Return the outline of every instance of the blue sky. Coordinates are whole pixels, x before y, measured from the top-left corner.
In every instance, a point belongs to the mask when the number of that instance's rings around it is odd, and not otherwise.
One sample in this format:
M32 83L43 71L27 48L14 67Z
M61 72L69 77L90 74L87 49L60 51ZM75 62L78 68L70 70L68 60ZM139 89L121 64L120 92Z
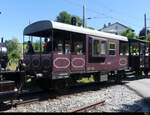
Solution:
M41 20L55 20L57 15L62 11L66 11L71 14L76 15L82 18L83 16L82 5L85 4L87 9L87 13L86 16L89 17L94 18L90 20L87 20L87 26L90 26L96 28L94 29L99 29L103 27L104 24L119 22L125 25L130 27L135 30L136 34L139 34L139 32L144 26L144 14L146 13L148 18L147 23L149 27L150 25L150 0L1 0L0 6L0 10L2 13L0 16L0 37L4 37L5 41L7 39L13 39L11 38L16 37L18 38L21 43L22 41L23 31L25 27L29 24L29 19L32 23L33 22Z

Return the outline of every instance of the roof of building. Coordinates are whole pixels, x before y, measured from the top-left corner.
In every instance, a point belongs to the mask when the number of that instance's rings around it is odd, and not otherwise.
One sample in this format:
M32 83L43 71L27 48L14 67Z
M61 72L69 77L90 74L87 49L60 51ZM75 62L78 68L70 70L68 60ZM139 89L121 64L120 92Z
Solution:
M122 26L131 30L134 31L133 29L120 23L118 22L116 22L116 23L108 25L107 27L104 27L101 29L98 30L100 31L106 28L108 28L114 25L118 24Z
M44 31L48 31L54 29L62 30L67 31L78 33L83 34L91 35L99 37L101 37L109 39L113 39L125 41L128 41L127 37L122 36L118 35L115 35L110 33L102 32L95 30L93 30L86 28L75 26L68 24L61 23L47 20L43 20L45 21L39 21L29 25L24 29L24 35L28 35L33 36L38 35L36 34Z

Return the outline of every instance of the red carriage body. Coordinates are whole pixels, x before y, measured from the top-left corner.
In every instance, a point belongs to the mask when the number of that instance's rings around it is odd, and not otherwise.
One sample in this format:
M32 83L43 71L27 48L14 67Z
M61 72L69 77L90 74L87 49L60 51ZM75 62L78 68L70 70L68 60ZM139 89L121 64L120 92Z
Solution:
M24 36L29 36L30 40L34 43L34 40L33 36L35 36L40 38L39 42L41 47L39 52L30 53L26 53L24 49L24 59L27 66L27 70L26 68L27 73L33 73L34 70L35 77L36 75L37 77L40 73L43 78L47 77L53 80L65 79L70 78L70 76L79 74L85 76L89 73L100 73L104 71L107 72L117 72L128 67L128 57L127 52L123 53L121 52L120 47L120 43L122 42L126 43L129 40L125 37L121 36L102 32L98 31L70 25L51 21L41 21L34 23L26 27L24 31ZM42 38L50 38L51 40L51 51L47 52L44 52L42 48ZM45 65L43 65L44 55L49 55L49 57L44 61L48 63L45 64L50 66L46 69L43 69ZM42 72L45 71L45 73ZM37 63L32 63L35 62Z

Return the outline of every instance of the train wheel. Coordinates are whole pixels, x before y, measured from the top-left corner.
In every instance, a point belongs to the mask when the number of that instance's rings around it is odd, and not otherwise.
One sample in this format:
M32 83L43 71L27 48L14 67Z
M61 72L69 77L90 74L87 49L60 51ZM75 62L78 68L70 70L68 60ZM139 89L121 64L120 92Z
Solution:
M122 80L124 73L123 71L117 71L117 74L115 74L115 83L120 84Z
M25 75L21 73L20 74L19 76L21 76L15 81L16 87L20 93L21 90L22 91L23 88L25 83Z
M94 76L94 81L96 82L100 82L100 73L95 73Z
M144 73L147 78L148 76L148 70L144 70Z
M142 75L142 71L141 70L137 70L136 73L136 78L139 79Z
M47 79L41 78L36 80L38 86L42 89L46 91L48 91L50 87L50 83L51 83L50 79Z
M115 75L115 83L119 84L120 82L121 84L121 80L120 75Z
M62 80L58 80L54 81L54 89L58 92L63 92L70 86L68 81L70 80L68 79L60 79Z

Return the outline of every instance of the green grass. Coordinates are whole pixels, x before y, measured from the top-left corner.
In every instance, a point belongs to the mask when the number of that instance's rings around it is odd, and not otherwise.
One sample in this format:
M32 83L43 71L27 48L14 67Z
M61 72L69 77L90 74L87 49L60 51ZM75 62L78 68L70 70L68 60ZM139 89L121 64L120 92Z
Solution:
M15 71L17 66L17 63L12 63L9 67L9 65L5 68L8 70L10 70Z
M87 83L94 82L94 80L93 75L89 78L82 78L82 79L77 81L77 82L82 83Z

